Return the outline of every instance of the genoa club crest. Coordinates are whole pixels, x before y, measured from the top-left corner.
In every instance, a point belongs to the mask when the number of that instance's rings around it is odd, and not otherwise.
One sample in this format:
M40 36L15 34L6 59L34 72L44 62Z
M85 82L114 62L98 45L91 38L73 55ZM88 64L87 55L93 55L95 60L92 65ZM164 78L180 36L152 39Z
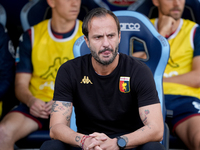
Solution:
M121 92L126 93L130 92L130 77L120 77L119 88Z

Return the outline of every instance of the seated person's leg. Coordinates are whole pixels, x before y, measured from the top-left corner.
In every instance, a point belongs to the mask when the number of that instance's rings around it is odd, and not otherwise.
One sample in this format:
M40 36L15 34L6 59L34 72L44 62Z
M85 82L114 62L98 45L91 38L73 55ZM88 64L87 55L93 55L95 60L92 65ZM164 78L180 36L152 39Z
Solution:
M2 149L9 150L13 150L13 149L15 142L31 133L31 132L36 131L39 127L37 118L33 119L34 118L29 115L29 112L26 112L23 108L23 106L19 105L20 107L17 108L21 108L17 110L9 112L2 120L0 124L0 144ZM24 106L25 106L28 108L25 104Z
M199 112L200 108L199 109L200 103L200 102L198 98L187 96L173 96L167 95L166 98L166 105L167 109L173 110L172 127L172 132L176 134L186 145L189 149L195 150L200 149L200 130L199 126L200 122L200 116ZM173 104L172 106L172 102L173 100Z
M196 116L194 116L186 120L177 126L175 130L176 133L180 138L186 145L189 149L197 150L200 149L200 130L199 126L200 122L200 115Z

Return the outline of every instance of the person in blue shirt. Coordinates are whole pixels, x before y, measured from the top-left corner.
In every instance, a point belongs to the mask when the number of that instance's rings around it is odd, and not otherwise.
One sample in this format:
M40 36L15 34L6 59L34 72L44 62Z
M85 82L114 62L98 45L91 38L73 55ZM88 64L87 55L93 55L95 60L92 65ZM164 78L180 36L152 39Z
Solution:
M0 119L3 111L3 99L4 100L9 100L5 98L8 94L7 93L12 90L11 87L13 87L14 83L15 71L15 51L11 40L10 39L9 34L8 36L7 30L1 23L0 26L0 63ZM15 92L11 93L14 94L14 93ZM8 103L6 102L4 102L4 103Z

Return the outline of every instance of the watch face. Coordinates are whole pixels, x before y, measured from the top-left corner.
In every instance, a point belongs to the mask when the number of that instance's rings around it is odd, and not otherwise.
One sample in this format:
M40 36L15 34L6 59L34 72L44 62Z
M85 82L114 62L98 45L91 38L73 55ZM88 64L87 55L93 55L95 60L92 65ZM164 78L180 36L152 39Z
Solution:
M124 148L126 145L126 141L124 140L126 139L120 138L118 140L118 146L122 148Z

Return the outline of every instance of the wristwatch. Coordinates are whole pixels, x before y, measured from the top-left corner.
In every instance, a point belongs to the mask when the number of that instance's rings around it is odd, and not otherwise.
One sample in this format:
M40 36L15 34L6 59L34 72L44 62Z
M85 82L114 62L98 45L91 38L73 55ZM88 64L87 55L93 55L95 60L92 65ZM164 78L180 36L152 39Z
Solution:
M127 144L125 139L121 137L116 137L117 139L117 144L120 149L120 150L124 150L125 146L126 148L126 144Z

